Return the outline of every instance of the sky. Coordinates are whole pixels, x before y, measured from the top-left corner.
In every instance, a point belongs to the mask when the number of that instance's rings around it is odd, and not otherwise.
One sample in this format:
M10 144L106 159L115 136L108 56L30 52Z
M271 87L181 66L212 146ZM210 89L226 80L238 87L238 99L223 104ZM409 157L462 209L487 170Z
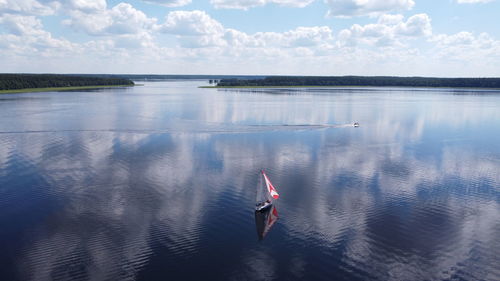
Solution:
M500 0L201 0L0 0L0 72L47 73L111 73L156 74L299 75L380 75L458 77L500 77Z

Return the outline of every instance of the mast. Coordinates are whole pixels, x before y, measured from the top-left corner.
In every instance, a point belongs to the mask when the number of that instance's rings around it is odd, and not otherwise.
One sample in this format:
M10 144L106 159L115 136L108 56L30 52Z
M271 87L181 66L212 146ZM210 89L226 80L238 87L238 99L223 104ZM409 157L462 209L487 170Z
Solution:
M256 203L259 204L264 202L269 199L268 193L265 186L263 177L259 177L257 188Z

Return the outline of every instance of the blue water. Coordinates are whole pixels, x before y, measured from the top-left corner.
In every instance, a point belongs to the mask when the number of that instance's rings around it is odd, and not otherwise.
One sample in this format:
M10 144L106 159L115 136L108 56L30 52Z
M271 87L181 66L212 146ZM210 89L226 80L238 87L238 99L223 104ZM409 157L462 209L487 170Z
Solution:
M146 82L144 86L121 89L0 95L0 280L500 280L500 92L441 89L356 88L336 89L277 89L221 90L196 88L207 81L174 81L170 82ZM265 169L281 196L275 205L279 218L261 240L257 232L254 205L260 169ZM360 122L358 129L350 126L353 122Z

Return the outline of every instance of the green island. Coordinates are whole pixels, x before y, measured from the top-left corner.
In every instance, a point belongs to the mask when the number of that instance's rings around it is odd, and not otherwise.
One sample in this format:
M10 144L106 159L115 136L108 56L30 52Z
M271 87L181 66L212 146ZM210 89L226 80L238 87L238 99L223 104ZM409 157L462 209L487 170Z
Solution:
M270 76L260 79L239 79L235 78L229 79L221 79L213 86L205 86L202 88L266 88L289 87L418 87L441 88L473 88L500 89L500 78L446 78L424 77L406 77L384 76Z
M126 87L135 85L133 81L125 78L100 76L84 75L54 74L0 74L0 94L5 93L45 92L48 91L65 91L72 90L93 89L115 87Z

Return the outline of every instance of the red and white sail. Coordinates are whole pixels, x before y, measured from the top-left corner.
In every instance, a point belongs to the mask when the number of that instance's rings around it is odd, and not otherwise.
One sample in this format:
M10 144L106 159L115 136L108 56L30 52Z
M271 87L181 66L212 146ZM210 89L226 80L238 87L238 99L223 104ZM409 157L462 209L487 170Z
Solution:
M269 193L272 197L273 199L277 199L279 198L279 194L278 194L276 189L271 182L263 170L262 173L262 174L264 178L267 189Z

